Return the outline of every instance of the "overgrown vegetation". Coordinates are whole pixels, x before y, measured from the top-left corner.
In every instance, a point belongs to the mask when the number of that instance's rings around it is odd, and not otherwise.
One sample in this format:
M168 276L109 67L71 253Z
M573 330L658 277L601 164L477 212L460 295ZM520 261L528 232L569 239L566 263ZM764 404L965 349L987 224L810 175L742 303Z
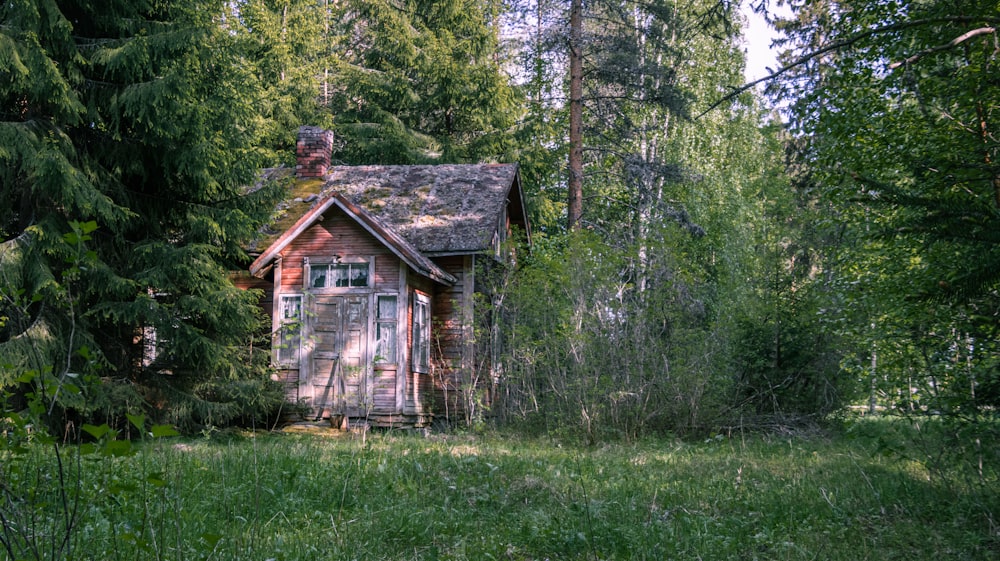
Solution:
M325 438L315 435L221 434L186 440L157 438L139 445L135 455L124 446L110 450L104 433L96 446L64 448L62 472L42 444L20 440L25 434L8 431L0 465L5 486L3 513L7 522L29 521L35 534L33 548L7 549L7 559L43 559L63 529L62 504L72 506L74 529L62 551L77 559L368 559L816 559L994 559L1000 549L1000 529L992 515L1000 506L995 472L981 483L929 468L923 450L901 446L894 430L918 431L941 446L939 432L878 420L855 423L845 434L775 435L720 434L692 443L663 439L585 448L556 441L492 436L434 436L426 438L390 433ZM70 496L60 496L55 475L65 473L78 483ZM11 533L19 527L6 525L3 545L20 544ZM11 489L33 489L12 502Z

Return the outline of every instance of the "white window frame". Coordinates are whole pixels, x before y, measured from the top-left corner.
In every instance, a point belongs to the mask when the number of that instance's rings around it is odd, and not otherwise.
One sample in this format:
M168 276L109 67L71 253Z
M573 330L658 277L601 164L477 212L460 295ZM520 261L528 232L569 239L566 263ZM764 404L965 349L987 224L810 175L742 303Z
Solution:
M431 297L415 292L413 296L411 358L413 371L423 373L430 373L431 313Z
M374 283L374 274L373 259L342 259L336 258L328 262L321 262L312 263L307 257L304 261L303 282L304 288L309 291L367 291L371 289ZM345 269L350 273L355 270L365 270L365 284L359 285L336 286L330 284L335 277L331 272L331 268ZM315 279L314 274L322 270L327 271L323 286L313 286ZM354 280L349 278L349 283Z
M277 366L298 368L300 363L304 317L304 299L302 294L294 293L279 295L278 316L278 327L275 340L274 353L274 359ZM298 300L294 308L289 308L288 303Z
M379 366L390 366L398 364L399 348L398 330L399 308L399 295L394 293L381 293L375 295L375 307L374 314L375 332L374 336L375 346L375 364ZM382 352L382 342L379 337L379 333L388 333L392 337L393 345L387 354ZM384 310L381 301L392 297L394 303L387 309L392 311L392 317L381 317L380 313Z

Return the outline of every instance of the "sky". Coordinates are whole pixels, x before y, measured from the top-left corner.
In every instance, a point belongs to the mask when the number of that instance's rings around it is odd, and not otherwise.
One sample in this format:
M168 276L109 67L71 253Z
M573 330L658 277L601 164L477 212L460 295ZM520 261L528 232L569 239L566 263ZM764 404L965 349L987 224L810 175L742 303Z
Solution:
M770 43L776 32L766 23L760 15L753 13L746 2L741 8L748 19L748 26L746 32L747 63L744 73L746 80L750 81L761 78L767 75L767 66L776 70L776 53L770 49Z

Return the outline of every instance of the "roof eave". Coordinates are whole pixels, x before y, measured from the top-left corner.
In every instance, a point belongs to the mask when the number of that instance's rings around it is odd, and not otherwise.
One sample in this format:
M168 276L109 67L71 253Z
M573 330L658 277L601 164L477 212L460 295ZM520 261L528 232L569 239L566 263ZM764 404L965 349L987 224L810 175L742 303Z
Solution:
M261 277L266 275L270 264L284 248L308 228L321 218L324 212L335 205L391 251L414 271L436 282L450 286L458 283L457 279L436 265L399 235L380 222L368 212L347 200L339 193L334 191L322 199L276 240L250 265L249 270L254 276Z
M400 235L385 225L370 213L363 208L350 201L338 192L334 191L329 196L342 211L351 216L365 229L412 269L422 275L439 283L451 286L459 282L456 278L439 267Z
M259 255L249 267L250 273L257 277L266 274L266 268L278 255L289 244L316 221L335 202L327 196L296 221L294 225L286 230Z

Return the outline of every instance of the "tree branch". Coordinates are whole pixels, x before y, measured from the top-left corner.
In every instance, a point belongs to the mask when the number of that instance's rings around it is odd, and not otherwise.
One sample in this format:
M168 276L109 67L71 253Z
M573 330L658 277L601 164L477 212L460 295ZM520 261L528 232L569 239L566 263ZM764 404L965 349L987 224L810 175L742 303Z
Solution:
M896 62L889 65L889 70L894 70L902 66L912 64L919 61L923 57L933 53L954 48L965 41L977 36L996 33L997 27L982 27L962 34L946 44L926 49L908 58L901 62Z
M722 104L730 100L761 83L768 82L803 64L826 53L850 46L862 40L878 34L897 31L939 23L958 23L983 22L991 24L1000 24L1000 18L989 18L966 16L955 16L951 17L929 18L904 22L896 22L854 34L844 39L835 41L803 55L786 65L764 77L742 85L711 104L708 108L696 116L695 121ZM996 28L982 28L994 30Z

